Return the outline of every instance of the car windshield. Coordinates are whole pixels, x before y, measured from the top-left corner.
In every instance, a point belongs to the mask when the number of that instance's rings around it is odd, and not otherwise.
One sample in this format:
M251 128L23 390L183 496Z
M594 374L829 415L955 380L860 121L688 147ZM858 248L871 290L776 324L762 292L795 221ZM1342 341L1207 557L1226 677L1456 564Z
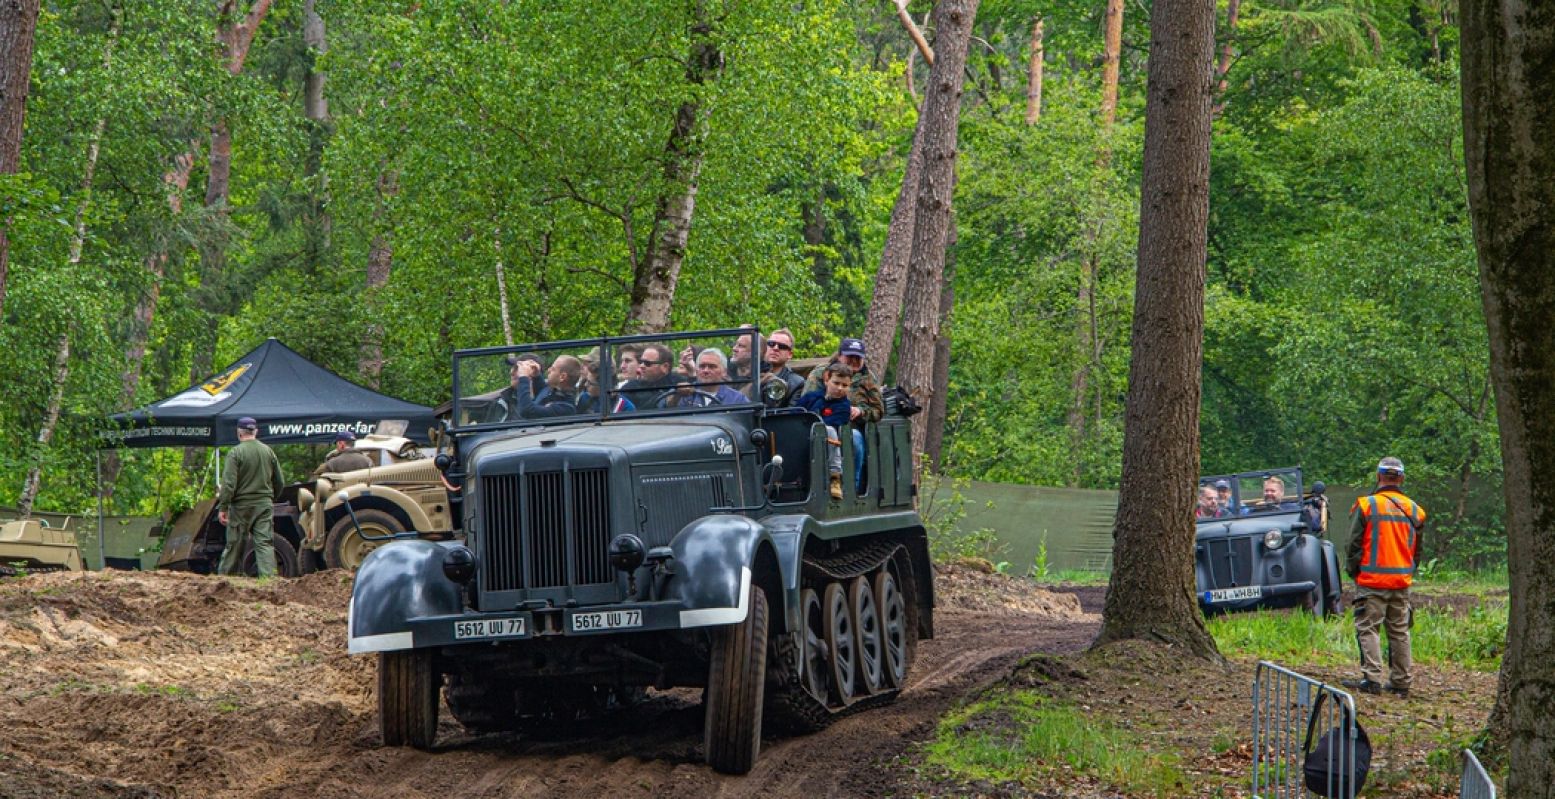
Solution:
M1200 477L1194 518L1199 521L1210 519L1252 516L1297 510L1301 507L1303 486L1300 469L1294 468Z
M650 336L612 337L455 352L453 421L456 428L468 428L565 423L640 413L666 414L720 412L731 406L754 405L750 354L758 351L759 333L749 328Z

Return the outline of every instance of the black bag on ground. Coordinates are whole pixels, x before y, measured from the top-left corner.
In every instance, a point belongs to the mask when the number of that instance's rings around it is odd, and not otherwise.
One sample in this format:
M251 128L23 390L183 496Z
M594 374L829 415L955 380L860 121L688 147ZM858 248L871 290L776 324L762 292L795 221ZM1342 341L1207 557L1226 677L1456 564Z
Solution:
M910 417L920 412L922 409L913 397L904 389L900 385L882 389L882 398L886 414L895 414L904 417Z
M1306 788L1320 796L1338 799L1357 796L1362 788L1368 775L1372 756L1372 749L1368 735L1359 722L1355 721L1355 736L1352 740L1347 734L1347 724L1353 711L1349 707L1336 702L1339 708L1339 723L1323 734L1314 745L1313 736L1323 702L1331 697L1326 691L1321 691L1313 705L1303 746L1303 775Z

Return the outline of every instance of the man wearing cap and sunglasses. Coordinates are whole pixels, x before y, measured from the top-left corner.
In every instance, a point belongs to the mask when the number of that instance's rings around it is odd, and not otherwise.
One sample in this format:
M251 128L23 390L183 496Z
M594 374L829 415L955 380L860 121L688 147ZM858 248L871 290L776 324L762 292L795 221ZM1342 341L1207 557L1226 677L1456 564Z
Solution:
M278 499L285 483L276 455L268 446L257 440L257 422L251 416L237 420L236 433L239 443L229 451L218 494L219 521L227 526L225 547L218 569L219 574L237 574L245 543L251 538L259 577L275 577L277 570L273 541L273 502Z
M1409 591L1420 553L1421 534L1426 522L1426 511L1401 491L1405 468L1397 457L1384 457L1377 466L1378 488L1371 494L1358 498L1351 514L1350 539L1345 567L1356 583L1355 624L1361 660L1362 680L1343 680L1344 685L1364 693L1379 694L1385 690L1407 699L1412 682L1412 665L1410 631L1411 613ZM1384 687L1378 627L1386 627L1389 658L1389 681Z

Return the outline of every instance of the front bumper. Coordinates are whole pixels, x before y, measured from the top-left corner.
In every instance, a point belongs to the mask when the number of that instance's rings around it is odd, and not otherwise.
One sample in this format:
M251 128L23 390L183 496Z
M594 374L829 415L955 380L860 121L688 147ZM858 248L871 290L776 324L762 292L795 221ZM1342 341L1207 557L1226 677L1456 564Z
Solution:
M562 636L571 638L628 633L662 632L732 624L746 620L752 573L748 567L742 569L738 605L734 607L689 607L680 599L560 608L526 609L501 612L480 612L467 609L460 613L417 616L404 620L397 631L358 635L356 599L354 595L348 613L348 651L353 654L465 645L487 645L500 642L533 640Z
M1302 598L1314 591L1317 586L1313 580L1242 587L1234 589L1200 590L1197 595L1200 606L1207 612L1221 612L1247 610L1260 607L1275 608L1290 607L1301 603ZM1245 593L1250 590L1257 590L1257 596L1237 596L1238 592ZM1222 591L1232 594L1228 598Z

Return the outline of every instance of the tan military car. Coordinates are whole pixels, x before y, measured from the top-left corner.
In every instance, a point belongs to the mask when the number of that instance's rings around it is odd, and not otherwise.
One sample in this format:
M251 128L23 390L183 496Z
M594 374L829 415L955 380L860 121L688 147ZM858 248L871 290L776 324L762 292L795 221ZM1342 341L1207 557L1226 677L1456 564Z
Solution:
M432 459L412 441L397 434L375 433L354 441L353 448L366 454L374 466L349 472L325 472L310 488L305 485L297 491L298 524L302 538L301 570L304 574L322 568L356 569L371 550L385 542L369 539L415 530L423 539L444 540L455 537L454 521L449 494Z
M58 571L82 571L83 565L75 534L70 530L48 527L33 519L4 522L0 527L0 576L14 576L27 573Z

